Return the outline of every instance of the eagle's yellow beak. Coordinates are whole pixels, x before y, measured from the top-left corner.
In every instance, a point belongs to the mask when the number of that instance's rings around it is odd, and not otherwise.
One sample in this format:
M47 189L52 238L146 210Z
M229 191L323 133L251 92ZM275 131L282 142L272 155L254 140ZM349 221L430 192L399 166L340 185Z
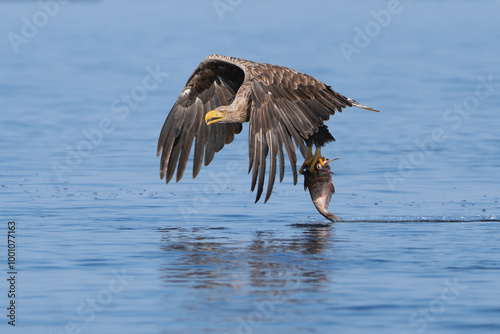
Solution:
M220 121L220 120L225 118L225 111L217 111L213 110L209 112L208 112L205 117L205 122L209 125L216 122Z

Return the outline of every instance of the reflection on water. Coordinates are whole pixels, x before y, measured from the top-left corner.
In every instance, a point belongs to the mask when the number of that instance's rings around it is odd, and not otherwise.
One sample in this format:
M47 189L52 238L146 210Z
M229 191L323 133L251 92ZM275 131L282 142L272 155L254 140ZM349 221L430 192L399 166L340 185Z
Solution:
M180 284L200 289L212 289L222 287L234 289L243 289L247 286L264 288L281 289L289 293L294 291L308 289L312 286L319 288L323 282L329 281L332 273L325 270L319 263L325 260L324 250L331 252L334 247L334 241L332 237L334 230L332 226L301 228L295 235L288 237L282 237L271 231L257 231L252 234L250 240L236 240L227 228L170 228L160 229L162 236L162 250L166 252L165 261L161 270L161 277L169 284Z

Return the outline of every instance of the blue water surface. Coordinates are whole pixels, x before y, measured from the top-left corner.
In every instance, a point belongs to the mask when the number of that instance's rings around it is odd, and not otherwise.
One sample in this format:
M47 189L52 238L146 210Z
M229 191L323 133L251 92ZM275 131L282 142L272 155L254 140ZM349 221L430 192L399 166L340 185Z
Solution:
M223 1L68 1L0 1L0 197L1 239L0 327L2 333L487 333L500 333L499 179L500 163L500 31L497 26L500 1ZM189 169L180 183L160 181L156 144L163 122L190 74L205 56L215 53L282 65L316 76L342 94L382 111L378 113L352 108L332 117L327 124L337 141L322 149L327 158L338 157L333 166L336 191L329 209L346 221L327 226L302 188L302 178L294 188L289 166L284 181L276 185L269 203L255 203L248 169L247 128L192 180ZM16 327L9 325L7 224L16 221Z

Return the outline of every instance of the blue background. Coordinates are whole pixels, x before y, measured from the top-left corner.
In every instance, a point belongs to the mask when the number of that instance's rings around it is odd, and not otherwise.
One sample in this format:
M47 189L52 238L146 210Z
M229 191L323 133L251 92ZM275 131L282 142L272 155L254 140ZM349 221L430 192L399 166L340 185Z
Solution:
M177 3L154 1L72 1L0 1L0 185L2 236L1 267L7 277L7 221L17 222L17 327L11 328L2 314L2 332L30 333L252 333L500 333L499 184L500 153L499 78L500 31L497 26L500 1L186 1ZM334 116L327 124L337 140L322 151L329 158L340 157L333 166L336 191L329 210L349 222L326 226L299 182L294 188L289 170L267 204L256 203L250 190L246 128L192 181L188 171L181 182L166 185L160 180L156 144L163 121L190 74L205 56L215 53L282 65L316 76L340 93L382 111L377 113L352 108ZM8 303L6 279L2 279L0 303L5 314ZM151 72L162 73L151 81Z

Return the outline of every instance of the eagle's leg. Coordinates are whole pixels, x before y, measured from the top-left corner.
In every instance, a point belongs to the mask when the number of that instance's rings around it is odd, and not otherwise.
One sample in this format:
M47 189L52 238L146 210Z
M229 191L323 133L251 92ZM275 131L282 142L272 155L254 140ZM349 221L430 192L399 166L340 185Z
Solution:
M304 174L306 171L311 169L311 166L316 166L318 162L324 165L324 163L327 159L321 155L321 148L317 146L316 149L314 156L312 153L313 142L308 147L307 152L307 156L303 164L299 170L299 174ZM314 167L312 168L314 171Z

